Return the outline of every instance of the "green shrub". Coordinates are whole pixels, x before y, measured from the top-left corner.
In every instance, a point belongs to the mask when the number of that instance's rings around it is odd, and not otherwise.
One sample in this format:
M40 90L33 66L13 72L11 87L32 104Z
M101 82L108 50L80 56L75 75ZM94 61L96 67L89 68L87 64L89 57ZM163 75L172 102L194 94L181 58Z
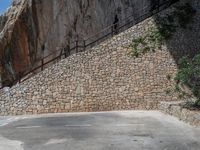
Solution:
M156 19L157 24L158 28L159 31L161 35L163 40L165 40L169 39L173 36L174 32L176 32L177 25L174 24L175 20L173 15L169 14L171 15L167 14L169 15L164 16L166 17L161 17L157 16Z
M183 84L190 88L193 93L196 98L197 96L197 101L194 102L194 106L196 106L200 107L200 53L193 58L191 59L187 57L184 57L179 60L179 64L180 68L175 78L176 82L177 82L177 86Z
M133 39L131 44L128 46L132 48L131 55L134 57L139 57L140 54L143 54L150 50L150 46L149 48L147 41L146 43L146 37L140 37Z
M176 9L174 13L174 14L177 18L179 26L183 28L186 28L188 24L192 21L193 17L193 16L196 12L189 3L187 3L184 5L175 7Z

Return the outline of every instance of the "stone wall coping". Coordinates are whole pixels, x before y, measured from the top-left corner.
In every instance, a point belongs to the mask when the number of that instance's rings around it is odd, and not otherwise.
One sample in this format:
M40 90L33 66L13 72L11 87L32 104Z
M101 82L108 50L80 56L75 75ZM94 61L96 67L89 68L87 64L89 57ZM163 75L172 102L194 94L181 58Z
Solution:
M192 110L185 108L184 108L180 105L183 104L183 101L178 101L174 102L161 102L159 107L160 111L166 114L168 114L174 116L183 121L190 124L191 125L198 127L200 127L200 111L196 110Z

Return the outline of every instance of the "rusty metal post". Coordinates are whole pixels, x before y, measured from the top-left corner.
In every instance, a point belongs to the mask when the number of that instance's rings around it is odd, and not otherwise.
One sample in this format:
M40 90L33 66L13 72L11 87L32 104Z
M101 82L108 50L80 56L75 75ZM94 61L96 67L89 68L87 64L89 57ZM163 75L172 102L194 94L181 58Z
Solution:
M76 40L76 53L78 53L78 40Z
M45 70L44 69L44 58L42 58L41 63L41 71Z
M114 35L114 25L112 25L111 28L111 34L113 38Z
M21 83L21 73L19 71L18 76L18 82Z
M86 41L84 39L83 44L83 51L87 50L86 49Z

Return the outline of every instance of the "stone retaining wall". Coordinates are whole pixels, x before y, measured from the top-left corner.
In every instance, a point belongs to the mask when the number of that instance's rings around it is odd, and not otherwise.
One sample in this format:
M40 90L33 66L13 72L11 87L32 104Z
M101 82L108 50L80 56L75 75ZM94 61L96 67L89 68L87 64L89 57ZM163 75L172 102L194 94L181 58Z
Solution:
M161 112L174 116L185 122L197 127L200 127L200 112L198 111L194 111L184 108L183 109L180 105L181 102L173 102L175 103L167 102L163 102L160 104L160 108L159 108Z
M28 80L14 87L0 97L0 115L12 115L31 114L86 111L100 111L134 109L146 109L144 110L158 109L160 101L178 101L178 94L173 92L169 94L166 90L174 88L175 83L167 78L167 76L174 77L178 68L175 56L178 56L171 53L167 44L161 47L163 48L154 52L150 52L138 58L133 58L128 54L130 50L128 47L134 37L142 36L149 28L156 25L153 17L152 17L133 27L105 42L85 52L75 54L50 67ZM180 37L181 31L178 31L171 42L176 45L173 41L188 45ZM190 29L185 36L188 37L194 36L194 33ZM197 27L200 27L197 23L193 23L194 31L196 34ZM163 15L171 11L169 9L161 13ZM192 41L195 46L199 39L193 40Z

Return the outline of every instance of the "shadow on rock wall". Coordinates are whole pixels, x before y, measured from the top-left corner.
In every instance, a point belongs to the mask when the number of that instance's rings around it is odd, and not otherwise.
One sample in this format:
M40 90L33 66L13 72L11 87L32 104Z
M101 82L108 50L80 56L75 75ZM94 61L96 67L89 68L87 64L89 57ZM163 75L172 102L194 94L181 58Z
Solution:
M198 98L199 98L199 94L196 94L200 91L199 80L199 74L196 69L195 71L194 69L195 73L187 70L187 72L184 71L180 62L180 61L184 56L188 57L188 60L192 60L192 58L198 54L200 54L200 1L198 0L183 0L178 3L174 5L172 9L170 9L171 13L157 15L154 18L157 28L158 29L151 32L152 36L154 36L154 40L157 39L159 43L164 41L166 48L170 53L177 65L179 71L182 70L181 74L179 73L176 75L176 79L179 75L179 78L175 81L179 84L177 84L181 90L181 92L186 92L180 87L182 83L186 85L193 94ZM190 67L190 70L194 68ZM190 81L192 83L187 83ZM196 66L199 67L199 65ZM200 106L199 103L198 106Z
M165 44L167 49L178 65L179 65L179 61L183 56L187 56L191 58L193 58L196 54L200 53L200 1L198 0L183 0L179 3L174 5L173 8L171 15L155 16L154 18L157 26L160 33L164 38Z

